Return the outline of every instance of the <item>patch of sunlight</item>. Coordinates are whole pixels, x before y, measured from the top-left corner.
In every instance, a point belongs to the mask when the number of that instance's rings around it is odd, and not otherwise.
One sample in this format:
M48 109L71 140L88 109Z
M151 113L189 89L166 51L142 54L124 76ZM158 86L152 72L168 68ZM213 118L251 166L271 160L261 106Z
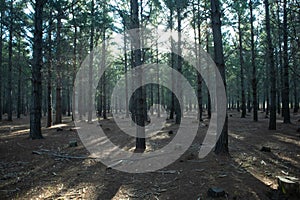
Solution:
M160 132L160 134L156 134L156 135L151 137L151 140L160 140L169 139L170 137L168 133L164 132Z
M60 184L54 185L38 186L34 188L31 189L26 195L31 197L31 199L47 199L57 195L58 194L64 189L64 184L62 183L58 183ZM32 195L32 193L34 193L37 195ZM40 193L36 194L38 190L39 192Z
M56 124L58 125L54 125L48 128L52 129L53 127L53 129L56 128L60 128L68 126L68 124Z
M55 197L55 199L85 199L87 194L90 193L87 191L94 191L96 190L94 185L90 184L82 183L76 186L77 187L68 188L68 186L65 186L64 183L60 183L55 185L50 185L39 187L34 188L29 191L26 195L30 196L32 200L33 199L51 199ZM39 193L35 195L32 195L32 193L37 193L35 192L39 191Z
M12 132L13 135L17 135L22 134L29 133L30 129L23 129L25 130L21 130Z
M67 188L67 190L62 193L59 194L60 198L67 199L86 199L89 192L90 191L95 191L96 189L96 187L92 184L80 183L80 184L76 186L71 188Z
M286 136L278 135L274 135L273 137L277 138L278 140L282 142L291 143L296 145L300 147L300 141L298 140L296 140L292 138L290 138L285 135Z
M27 134L29 133L30 129L23 129L25 130L21 130L12 132L7 132L7 134L4 134L0 136L1 138L6 139L22 135Z
M229 135L234 138L239 140L243 140L246 138L243 136L241 136L237 134L230 132Z
M285 160L291 162L293 165L298 166L298 162L295 160L289 157L285 156L281 154L276 154L278 157L279 158L283 160Z
M84 161L82 161L83 166L87 167L91 167L95 165L100 162L98 159L84 159ZM97 158L95 157L89 156L92 158Z
M277 180L266 177L264 174L261 174L258 172L250 170L247 170L248 172L258 180L263 183L267 186L273 189L277 189L277 185L278 186L276 181Z
M132 188L127 185L124 185L120 186L114 197L113 196L112 200L126 200L134 198L137 198L140 197L136 194L137 190L137 189Z
M129 147L127 146L124 148L123 149L130 152L134 152L135 148L135 146Z

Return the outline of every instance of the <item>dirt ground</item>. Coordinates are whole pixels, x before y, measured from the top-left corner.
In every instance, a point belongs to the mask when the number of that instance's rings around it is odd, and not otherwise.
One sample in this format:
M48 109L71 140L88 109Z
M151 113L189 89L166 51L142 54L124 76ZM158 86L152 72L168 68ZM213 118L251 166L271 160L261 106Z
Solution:
M65 117L63 124L57 125L50 128L43 128L43 135L45 139L32 141L28 139L29 123L29 118L15 119L12 123L6 121L0 122L0 199L132 199L211 199L207 194L208 189L212 187L222 188L226 191L227 195L218 199L248 200L257 199L287 199L278 195L276 176L287 175L300 178L300 134L296 131L300 126L300 115L292 115L292 124L287 125L282 123L282 119L278 115L277 131L268 131L268 120L263 113L259 113L259 122L254 122L249 114L246 119L240 119L240 113L229 111L229 156L217 156L212 152L205 159L197 159L197 146L201 145L201 134L197 135L190 149L174 163L157 172L142 174L131 174L110 169L101 163L87 157L89 153L82 144L69 117ZM125 141L128 148L133 147L135 140L131 139L124 140L124 136L119 136L117 128L112 120L101 120L101 124L107 135L115 143L123 146ZM162 140L157 142L157 147L163 146L169 142L175 134L169 135L169 130L176 132L177 126L169 124L160 133ZM78 147L69 147L69 142L73 140L78 140ZM260 151L263 145L271 148L271 152L264 152ZM207 126L200 126L198 133L206 130ZM58 131L58 127L62 127L62 131ZM203 124L209 124L206 119ZM146 143L151 146L151 140Z

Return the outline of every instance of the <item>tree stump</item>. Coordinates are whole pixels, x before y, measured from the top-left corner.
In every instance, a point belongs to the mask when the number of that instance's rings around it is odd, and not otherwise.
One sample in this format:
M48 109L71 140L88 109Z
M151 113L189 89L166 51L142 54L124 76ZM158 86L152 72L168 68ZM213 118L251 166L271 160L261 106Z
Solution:
M290 196L300 196L300 187L299 183L300 183L298 178L287 176L279 176L277 177L278 185L278 190L282 192L284 194Z

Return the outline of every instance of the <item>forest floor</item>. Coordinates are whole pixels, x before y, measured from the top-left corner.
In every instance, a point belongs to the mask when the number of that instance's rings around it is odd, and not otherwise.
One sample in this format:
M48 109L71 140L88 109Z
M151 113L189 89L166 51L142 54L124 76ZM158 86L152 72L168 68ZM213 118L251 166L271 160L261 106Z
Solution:
M259 122L253 122L250 114L244 119L240 118L240 113L233 111L229 111L229 156L216 156L212 151L208 156L201 160L197 158L197 148L192 148L201 145L201 134L197 135L190 149L174 163L157 172L141 174L131 174L111 169L93 159L75 159L56 155L81 156L88 156L89 153L82 144L69 117L65 117L63 124L57 125L50 128L43 128L43 135L46 139L38 140L28 140L29 122L28 116L21 119L15 119L11 122L4 121L0 123L0 199L132 199L210 199L207 194L208 189L212 187L223 188L228 195L219 199L249 200L256 199L285 199L277 196L277 175L287 175L300 178L300 133L296 132L300 125L300 115L292 115L292 124L283 124L282 118L278 115L277 131L268 131L268 120L263 113L259 113ZM121 144L125 142L134 146L135 139L129 141L117 136L117 130L113 120L102 120L101 123L106 135L116 142ZM175 136L168 134L169 130L177 131L177 125L171 125L164 128L160 133L162 139L158 144L164 146ZM70 140L78 140L78 147L69 147ZM271 152L260 151L263 146L271 147ZM200 126L198 133L206 130L207 126ZM58 127L63 128L58 132ZM204 124L210 123L204 120ZM34 155L33 151L37 151Z

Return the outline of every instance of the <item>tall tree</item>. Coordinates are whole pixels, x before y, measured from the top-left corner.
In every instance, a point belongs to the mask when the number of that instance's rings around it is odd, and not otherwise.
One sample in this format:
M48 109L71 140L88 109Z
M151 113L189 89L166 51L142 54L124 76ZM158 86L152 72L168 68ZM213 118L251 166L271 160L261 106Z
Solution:
M267 58L270 71L271 92L270 99L270 115L269 126L269 130L276 130L276 76L274 58L274 51L272 43L270 21L269 2L270 1L266 0L264 2L265 6L266 20L265 18L266 23L267 43Z
M223 49L222 37L221 28L221 15L220 4L219 0L211 0L211 12L213 36L214 46L214 55L215 59L214 60L218 68L223 79L223 82L226 88L225 71L225 65ZM226 117L224 125L220 136L216 144L215 149L215 153L218 154L225 153L225 154L229 152L228 147L228 118L226 113Z
M35 12L34 17L34 32L33 51L33 55L32 78L32 96L31 101L30 124L30 138L35 139L39 139L43 138L41 130L41 109L42 101L41 103L42 89L42 82L41 71L43 60L42 48L43 46L43 7L45 3L45 0L36 0L34 3L34 8Z
M9 38L8 55L9 53L8 62L8 73L7 98L7 107L8 121L12 121L12 108L13 110L12 103L13 105L12 96L12 68L13 46L13 39L14 21L13 6L14 0L10 0L10 8L9 27Z
M58 10L57 17L57 23L56 42L57 47L56 58L56 80L57 78L56 85L56 99L55 114L56 112L55 119L55 124L59 124L62 123L62 61L63 63L62 56L62 44L61 37L62 23L63 13L64 15L61 5L57 5L57 12Z
M3 65L2 53L3 45L3 26L4 16L5 4L5 0L1 0L0 3L0 35L0 122L2 119L3 106L2 97L2 81L3 71L2 73Z
M283 90L282 99L283 113L284 123L290 123L290 117L289 98L289 67L288 48L288 33L287 14L287 0L283 0L283 43L284 41L283 52L284 69L283 78Z
M53 27L52 10L51 8L49 14L48 35L48 50L47 61L48 68L47 73L47 120L46 127L51 127L52 123L52 29Z
M75 92L76 90L75 81L77 70L77 36L78 38L77 29L77 21L75 17L76 16L75 9L75 0L73 0L72 5L72 21L74 29L73 42L73 67L72 84L73 88L72 95L72 120L76 119L75 118L75 114L76 96Z
M164 0L164 2L168 8L169 10L169 15L168 26L171 32L174 30L174 11L175 9L174 0ZM175 68L175 59L176 57L174 52L175 48L174 40L171 36L171 51L170 64L173 69ZM175 107L175 96L173 92L171 94L170 112L169 120L170 119L174 119ZM174 81L175 83L174 77L173 70L171 75L172 77L172 91L174 91Z
M135 109L136 123L138 125L136 131L137 136L136 139L136 147L135 151L138 152L142 152L146 149L145 132L145 114L144 110L145 106L145 101L143 93L143 87L140 87L135 93L134 102L136 106L134 109ZM131 12L132 10L131 17L131 28L137 30L135 35L130 37L131 39L132 44L134 48L133 57L133 67L137 67L141 65L142 61L141 51L140 46L141 48L141 40L139 30L140 26L139 13L139 5L138 0L132 0L130 1L131 7ZM141 85L142 85L142 77L138 76L136 80L136 84Z
M251 35L251 56L252 74L252 85L253 111L253 119L254 121L258 121L258 110L257 93L257 79L256 74L257 72L255 60L256 59L255 56L256 56L255 51L254 31L254 26L253 5L253 0L250 0L249 4L250 14Z
M200 57L198 54L198 51L200 54L201 42L201 29L200 12L201 14L200 7L200 0L198 0L197 5L197 19L195 19L197 24L197 28L198 40L196 43L196 57L198 64L198 68L200 64L197 57L199 56ZM202 78L200 73L197 73L197 89L198 107L198 117L197 115L198 120L203 121L202 116L203 109L202 106Z
M19 119L21 115L21 89L22 85L21 84L22 80L21 71L22 73L21 58L21 53L22 55L21 48L21 40L19 37L18 42L18 62L19 60L18 65L18 77L17 94L17 118Z
M90 18L91 22L90 31L90 46L89 65L88 79L89 81L88 96L88 122L91 123L92 121L92 111L93 109L92 104L93 106L92 102L93 76L93 63L94 55L93 57L94 39L95 30L94 23L94 16L95 10L94 6L95 6L94 0L91 0L91 8Z
M102 78L103 85L102 83L102 94L103 92L102 99L102 105L103 119L107 119L106 99L107 99L106 95L107 91L106 76L106 74L105 69L101 78ZM101 53L101 68L104 69L106 64L106 32L105 34L106 30L107 29L103 28L102 37L102 44Z

